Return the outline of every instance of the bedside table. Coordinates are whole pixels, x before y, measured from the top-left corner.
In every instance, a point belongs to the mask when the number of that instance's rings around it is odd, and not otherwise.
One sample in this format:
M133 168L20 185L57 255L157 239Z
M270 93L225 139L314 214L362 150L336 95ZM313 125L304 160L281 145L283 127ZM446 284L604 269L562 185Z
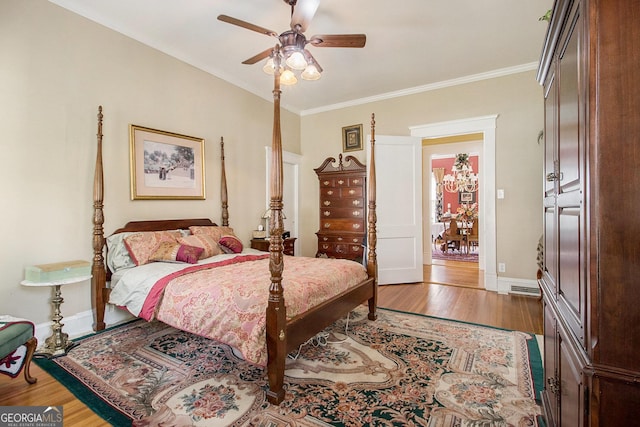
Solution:
M251 239L251 248L256 249L262 251L268 252L270 243L268 239ZM283 239L283 254L288 255L294 256L295 243L296 239L294 236L293 238L289 238Z

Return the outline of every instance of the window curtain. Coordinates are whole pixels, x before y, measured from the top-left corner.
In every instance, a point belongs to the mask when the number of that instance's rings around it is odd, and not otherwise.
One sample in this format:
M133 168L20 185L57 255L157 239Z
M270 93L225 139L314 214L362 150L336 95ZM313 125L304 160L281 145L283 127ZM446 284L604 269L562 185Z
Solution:
M432 171L434 178L436 182L436 196L435 217L439 221L443 214L443 188L444 168L433 168Z

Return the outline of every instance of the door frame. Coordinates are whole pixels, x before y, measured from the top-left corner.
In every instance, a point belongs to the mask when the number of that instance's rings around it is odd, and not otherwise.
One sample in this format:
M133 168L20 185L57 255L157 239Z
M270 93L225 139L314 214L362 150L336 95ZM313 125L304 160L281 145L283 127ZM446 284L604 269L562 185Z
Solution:
M300 243L296 244L294 248L294 254L299 255L302 245L302 240L299 235L300 176L300 170L302 162L302 156L298 154L282 150L283 168L288 165L292 166L292 180L284 180L283 186L291 186L290 190L293 197L292 206L285 206L286 210L287 219L291 221L292 226L290 231L292 237L296 237ZM265 201L265 210L270 208L270 182L271 166L272 150L271 146L265 146L265 159L266 165L265 192L266 196ZM287 189L283 187L283 195L288 193Z
M496 176L495 172L496 136L496 122L499 115L488 115L477 117L413 126L409 127L411 136L427 138L445 137L455 135L474 133L483 133L482 168L483 173L479 205L480 219L480 228L485 230L481 239L484 243L484 250L480 253L484 258L484 279L485 289L498 292L496 264L497 260L496 217Z

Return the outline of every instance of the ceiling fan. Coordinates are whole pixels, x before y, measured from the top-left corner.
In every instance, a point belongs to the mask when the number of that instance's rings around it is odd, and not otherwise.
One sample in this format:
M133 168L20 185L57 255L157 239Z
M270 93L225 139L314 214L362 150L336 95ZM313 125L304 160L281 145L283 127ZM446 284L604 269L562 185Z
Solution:
M366 40L366 34L349 34L315 35L308 40L304 34L319 5L320 0L282 0L291 7L291 18L290 29L280 34L268 29L225 15L219 15L218 20L245 28L278 39L276 46L265 50L242 62L244 64L254 64L263 59L269 58L264 68L265 73L273 74L275 70L275 64L274 59L282 59L286 67L282 68L281 80L282 84L294 84L297 80L291 69L302 71L301 77L306 80L318 80L323 70L312 55L306 48L308 44L318 47L332 47L361 48L365 46Z

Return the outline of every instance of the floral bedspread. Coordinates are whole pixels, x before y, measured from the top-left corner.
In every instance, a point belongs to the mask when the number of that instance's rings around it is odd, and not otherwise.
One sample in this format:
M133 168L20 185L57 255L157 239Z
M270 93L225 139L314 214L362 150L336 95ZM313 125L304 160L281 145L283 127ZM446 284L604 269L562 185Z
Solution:
M172 278L167 284L156 312L157 319L174 327L223 342L236 348L246 360L264 366L267 362L266 339L266 313L270 283L269 258L257 259L253 260L193 271L186 274L174 273ZM345 260L286 256L282 284L289 319L304 312L337 294L365 280L367 276L365 268L356 262Z

